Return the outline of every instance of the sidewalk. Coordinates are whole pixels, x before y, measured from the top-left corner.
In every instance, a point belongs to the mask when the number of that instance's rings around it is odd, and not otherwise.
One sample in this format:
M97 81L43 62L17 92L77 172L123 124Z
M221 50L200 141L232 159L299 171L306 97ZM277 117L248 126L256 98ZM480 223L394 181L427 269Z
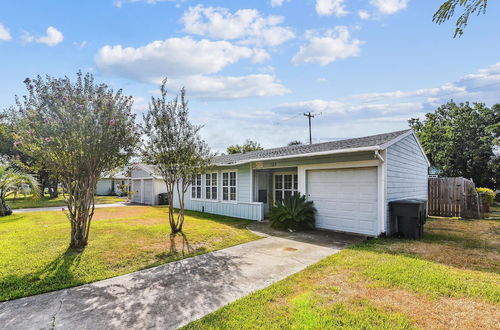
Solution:
M61 211L62 208L67 208L64 206L57 206L53 207L33 208L18 209L14 209L12 214L21 213L33 212L50 211ZM95 207L96 208L119 207L131 205L133 205L132 204L125 202L117 202L119 203L101 204L96 204Z

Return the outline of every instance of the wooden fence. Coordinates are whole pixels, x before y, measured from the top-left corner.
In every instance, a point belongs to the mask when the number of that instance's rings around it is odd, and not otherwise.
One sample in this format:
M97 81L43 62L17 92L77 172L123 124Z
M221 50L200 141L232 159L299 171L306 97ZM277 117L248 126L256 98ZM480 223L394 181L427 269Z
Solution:
M461 177L449 177L447 178L429 178L428 191L428 211L429 215L439 216L472 218L475 217L480 218L480 206L481 204L480 197L476 192L474 182Z

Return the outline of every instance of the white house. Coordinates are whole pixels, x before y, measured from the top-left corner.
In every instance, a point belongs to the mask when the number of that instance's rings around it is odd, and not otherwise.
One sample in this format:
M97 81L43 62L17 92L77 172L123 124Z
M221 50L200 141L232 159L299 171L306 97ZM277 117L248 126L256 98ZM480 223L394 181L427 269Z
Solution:
M141 204L154 205L159 205L159 200L158 195L161 193L166 193L166 185L161 176L157 172L155 167L147 164L138 164L131 170L131 190L133 194L132 198L132 202Z
M121 190L119 189L119 185L128 184L129 180L125 173L121 172L113 175L106 175L98 180L96 187L96 195L100 196L119 195L121 194Z
M390 234L388 202L408 198L427 200L428 169L429 163L415 134L411 129L371 136L309 145L298 145L215 157L213 171L195 177L185 199L185 209L255 220L262 220L273 203L297 192L306 195L308 199L313 201L317 210L316 225L319 228L376 236L385 233ZM136 181L134 190L144 190L149 201L156 193L152 188L144 189L145 181ZM151 181L147 185L152 187L152 176L143 178ZM174 206L178 207L178 199L174 196Z

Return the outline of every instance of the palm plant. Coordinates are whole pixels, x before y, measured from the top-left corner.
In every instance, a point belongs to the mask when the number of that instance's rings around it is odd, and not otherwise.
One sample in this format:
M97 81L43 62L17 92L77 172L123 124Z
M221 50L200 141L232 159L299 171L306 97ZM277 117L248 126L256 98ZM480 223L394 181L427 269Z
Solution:
M32 194L34 198L38 198L40 193L39 184L35 177L29 174L22 172L11 167L10 163L0 164L0 216L5 216L11 214L12 212L10 208L6 203L6 197L10 194L20 190L26 185L31 189Z
M293 196L285 198L282 202L277 204L270 208L268 215L271 221L271 226L272 228L284 230L289 229L295 230L306 229L310 229L314 228L315 216L316 211L312 201L307 201L306 195L294 194Z

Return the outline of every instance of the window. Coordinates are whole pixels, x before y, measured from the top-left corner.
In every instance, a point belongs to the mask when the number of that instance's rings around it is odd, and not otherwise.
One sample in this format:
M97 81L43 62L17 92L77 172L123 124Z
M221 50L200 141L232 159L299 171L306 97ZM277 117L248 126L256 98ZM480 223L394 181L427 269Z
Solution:
M275 202L280 203L286 198L290 197L298 192L298 178L297 174L275 174L274 178L274 182Z
M191 187L192 191L192 196L191 194L192 199L201 199L202 197L202 175L200 174L198 174L193 176Z
M205 174L205 198L209 200L217 200L217 173L209 173Z
M237 199L237 185L236 172L223 172L222 175L222 196L224 201L236 201Z

